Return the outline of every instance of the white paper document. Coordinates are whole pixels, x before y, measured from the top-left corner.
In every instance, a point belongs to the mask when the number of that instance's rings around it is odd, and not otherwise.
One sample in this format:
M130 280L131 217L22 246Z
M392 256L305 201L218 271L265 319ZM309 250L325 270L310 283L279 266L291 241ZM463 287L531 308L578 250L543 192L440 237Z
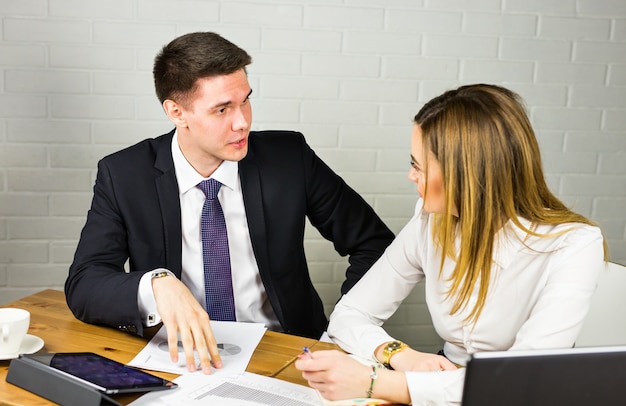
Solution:
M222 321L211 321L211 328L218 344L218 349L223 362L223 368L213 370L213 375L241 374L245 371L253 353L267 329L262 323L226 322ZM142 350L130 361L128 365L140 368L179 374L189 374L186 364L182 344L178 342L179 358L177 365L170 360L166 330L163 326ZM199 359L196 352L196 362L199 367Z
M288 382L273 378L247 372L239 375L225 376L204 375L200 373L183 375L173 381L179 385L177 389L147 393L128 405L131 406L194 406L207 405L230 406L360 406L392 405L386 401L378 399L369 399L361 398L332 401L325 400L316 390L309 387Z
M130 406L161 406L180 405L191 406L206 405L235 406L318 406L323 405L323 401L318 392L309 387L251 373L229 376L206 375L193 373L181 376L173 381L180 386L174 390L152 392L142 396L130 404Z

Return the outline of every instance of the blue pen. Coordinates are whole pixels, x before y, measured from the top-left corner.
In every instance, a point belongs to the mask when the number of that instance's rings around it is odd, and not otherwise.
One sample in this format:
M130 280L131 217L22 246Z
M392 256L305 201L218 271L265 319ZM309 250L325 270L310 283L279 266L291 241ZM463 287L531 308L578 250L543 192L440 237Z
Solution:
M303 352L307 357L313 359L312 354L310 350L306 345L303 349Z

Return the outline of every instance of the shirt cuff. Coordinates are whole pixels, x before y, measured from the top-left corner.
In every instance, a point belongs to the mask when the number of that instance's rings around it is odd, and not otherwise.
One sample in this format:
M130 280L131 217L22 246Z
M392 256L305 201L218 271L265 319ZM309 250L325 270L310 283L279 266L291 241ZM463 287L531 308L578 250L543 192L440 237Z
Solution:
M456 370L437 372L419 372L409 371L405 372L408 387L411 400L413 406L437 406L441 405L452 406L460 406L462 398L463 387L465 375L465 368L460 368Z
M143 322L146 327L151 327L160 323L161 322L161 318L157 311L157 307L152 288L152 280L155 275L164 272L168 273L171 277L176 277L172 272L164 268L159 268L145 273L140 280L138 292L138 306Z

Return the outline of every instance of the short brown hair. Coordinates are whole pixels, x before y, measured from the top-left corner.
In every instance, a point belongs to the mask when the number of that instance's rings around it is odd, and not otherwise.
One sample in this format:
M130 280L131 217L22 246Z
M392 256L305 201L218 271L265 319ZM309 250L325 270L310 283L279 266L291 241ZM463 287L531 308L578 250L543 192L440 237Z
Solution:
M244 50L214 32L196 32L183 35L173 40L168 44L164 46L155 59L153 72L156 94L161 103L168 99L175 101L186 106L190 101L196 89L197 79L230 74L245 68L252 60L249 54Z

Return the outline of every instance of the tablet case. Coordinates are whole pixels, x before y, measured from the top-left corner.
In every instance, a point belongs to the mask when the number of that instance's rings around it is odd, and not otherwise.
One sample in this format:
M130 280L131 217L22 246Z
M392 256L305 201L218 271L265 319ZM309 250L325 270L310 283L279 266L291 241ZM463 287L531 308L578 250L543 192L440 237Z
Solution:
M23 356L20 357L11 361L6 379L6 381L54 402L63 405L106 406L121 406L120 404L105 394L83 383L67 377L46 365Z

